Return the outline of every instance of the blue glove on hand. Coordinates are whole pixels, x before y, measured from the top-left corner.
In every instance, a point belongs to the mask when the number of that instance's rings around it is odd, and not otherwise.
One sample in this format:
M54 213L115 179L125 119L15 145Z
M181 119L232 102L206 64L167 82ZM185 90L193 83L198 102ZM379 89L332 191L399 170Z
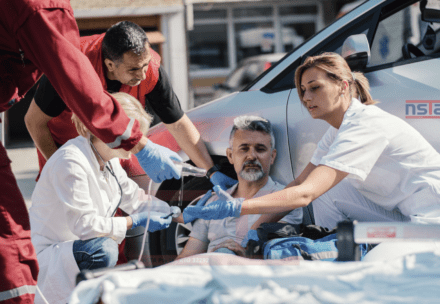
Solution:
M249 240L253 240L259 243L260 241L256 230L249 230L246 236L242 242L241 241L241 246L244 248L246 248L249 241Z
M199 200L196 204L195 206L201 206L201 207L205 206L206 202L212 197L212 192L210 189L203 197L199 199Z
M237 183L238 181L227 176L221 172L217 171L211 176L210 180L211 182L215 187L217 185L221 187L223 190L227 190L228 189Z
M149 139L147 143L142 150L135 154L141 166L146 173L154 182L158 183L170 178L180 179L181 173L174 164L172 160L182 162L181 158L178 154L171 150L165 147L158 145L154 143Z
M195 206L198 206L203 207L206 203L212 196L212 192L211 190L209 191L201 198L199 200L196 204ZM195 219L190 223L193 225L196 219Z
M190 206L186 207L183 213L183 218L185 223L191 222L197 218L201 218L207 220L212 220L223 219L227 217L239 217L241 212L242 204L245 198L234 198L225 191L220 188L220 186L215 186L214 190L220 199L210 203L208 206Z
M148 230L148 232L153 232L164 229L168 228L171 223L172 219L172 217L163 218L168 214L157 212L150 211L150 220ZM133 223L132 229L137 228L135 227L141 226L145 227L147 223L148 219L148 212L140 212L142 213L138 213L130 215L132 219Z

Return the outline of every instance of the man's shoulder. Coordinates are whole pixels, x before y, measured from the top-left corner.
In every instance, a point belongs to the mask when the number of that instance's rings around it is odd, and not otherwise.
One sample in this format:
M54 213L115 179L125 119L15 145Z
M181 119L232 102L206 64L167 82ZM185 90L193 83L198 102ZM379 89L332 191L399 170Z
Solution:
M287 186L283 184L278 182L274 181L273 189L272 192L274 192L282 190Z
M261 189L268 191L266 192L271 193L279 191L285 188L287 186L279 182L275 181L270 177L269 177L268 181L264 187Z
M80 46L82 53L86 53L92 49L96 51L101 51L101 43L104 37L105 33L101 33L103 34L97 34L88 36L84 36L80 37Z

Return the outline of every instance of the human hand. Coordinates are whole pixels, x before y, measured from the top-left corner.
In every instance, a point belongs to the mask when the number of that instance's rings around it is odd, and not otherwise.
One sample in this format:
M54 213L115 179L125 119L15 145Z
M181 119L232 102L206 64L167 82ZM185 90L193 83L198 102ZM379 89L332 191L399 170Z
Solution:
M245 248L244 248L239 244L233 240L231 239L229 239L215 246L212 251L215 251L220 248L226 248L232 251L237 255L243 257L245 257Z
M234 198L225 191L220 188L220 186L215 186L214 189L219 199L213 202L206 206L190 206L186 207L183 213L183 218L185 223L191 222L197 218L201 218L206 220L210 220L223 219L227 217L240 217L241 209L244 198Z
M223 190L227 190L238 182L237 180L231 178L219 171L216 171L210 178L211 183L215 186L217 185L220 186Z
M203 197L199 199L199 200L195 205L195 206L199 206L201 207L205 206L206 203L212 196L213 191L211 190L209 190Z
M150 215L150 220L148 228L148 232L153 232L164 229L168 228L172 220L172 217L163 218L168 214L157 212L150 211L152 212L150 212L146 211L148 212L143 212L130 215L132 219L133 223L132 229L137 228L135 227L141 226L146 227L146 226L148 219L148 215Z
M256 230L251 230L253 229L249 230L246 236L241 243L241 246L244 248L248 247L247 246L249 241L252 240L256 241L258 244L260 241Z
M204 196L200 198L196 204L193 206L198 206L203 207L206 203L212 196L212 192L213 193L210 189ZM193 225L196 219L195 219L190 223Z
M147 143L142 150L135 154L141 166L149 177L155 182L158 183L170 178L180 179L181 173L174 164L173 160L177 161L182 162L181 158L178 154L171 150L167 148L160 145L155 144L149 139Z

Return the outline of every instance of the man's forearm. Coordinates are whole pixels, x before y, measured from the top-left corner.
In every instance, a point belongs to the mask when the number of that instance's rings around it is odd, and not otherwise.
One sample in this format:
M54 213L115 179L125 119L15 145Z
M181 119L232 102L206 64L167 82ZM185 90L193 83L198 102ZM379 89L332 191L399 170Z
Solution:
M177 260L188 257L194 255L204 253L206 253L208 248L208 243L204 242L192 237L190 237L187 243L182 251L176 259Z
M145 146L147 143L149 139L145 136L142 136L138 143L130 150L133 154L135 154L142 150Z
M47 124L52 118L42 112L40 108L36 104L33 99L28 110L25 116L25 122L27 129L35 144L38 149L42 154L46 160L57 150L57 147Z
M33 132L29 132L37 148L45 158L46 160L50 158L56 151L58 149L49 130L50 129L38 129L40 130L34 129L34 131Z

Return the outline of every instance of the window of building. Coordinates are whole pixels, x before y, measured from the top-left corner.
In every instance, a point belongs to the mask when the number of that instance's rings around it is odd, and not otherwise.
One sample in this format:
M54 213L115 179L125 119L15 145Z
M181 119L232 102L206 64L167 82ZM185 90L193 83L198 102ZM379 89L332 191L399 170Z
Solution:
M192 71L196 71L220 68L228 68L229 64L228 59L227 34L227 28L226 24L208 24L204 25L195 25L193 30L189 34L190 69Z
M319 12L318 11L317 5L314 4L310 5L305 5L287 6L283 6L279 13L281 17L282 16L303 15L305 14L310 15L315 15Z
M237 62L249 57L267 53L274 53L275 49L275 35L273 26L273 22L262 22L258 23L241 23L235 24L236 53Z
M233 17L236 18L249 18L267 16L271 17L273 14L273 7L269 7L263 6L265 7L255 7L237 8L233 9Z
M195 10L194 13L194 19L196 20L200 20L219 19L225 19L227 16L227 11L224 9L204 9L202 10Z

